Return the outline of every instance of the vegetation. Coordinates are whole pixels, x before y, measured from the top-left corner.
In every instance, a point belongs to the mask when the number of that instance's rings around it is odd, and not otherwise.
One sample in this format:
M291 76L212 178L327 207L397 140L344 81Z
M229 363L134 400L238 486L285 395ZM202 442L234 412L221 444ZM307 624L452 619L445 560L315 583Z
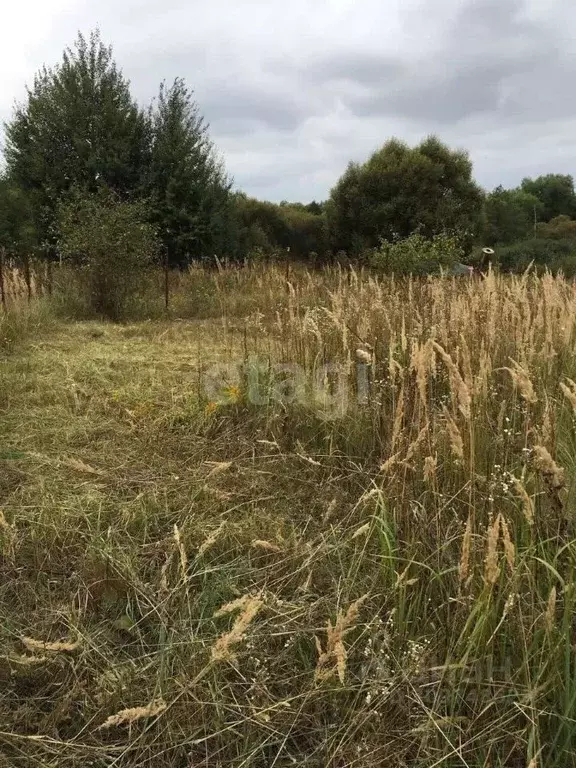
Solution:
M352 163L332 191L327 210L333 242L336 249L356 254L377 246L382 238L387 239L407 237L416 232L429 238L447 230L458 231L471 243L478 229L482 207L482 192L472 179L472 165L465 152L452 151L432 136L413 149L396 140L389 141L363 165Z
M574 233L574 218L576 214L576 196L572 177L551 174L533 179L524 179L519 189L506 190L499 187L487 197L485 209L485 224L484 239L487 244L495 246L500 266L509 271L523 271L531 262L571 276L576 273L576 239Z
M178 80L169 88L161 87L157 105L150 111L143 111L132 98L129 85L114 61L111 48L105 46L96 32L87 40L80 35L74 48L65 52L61 63L52 69L44 69L38 74L25 102L16 109L13 119L6 127L6 156L8 179L24 191L32 204L38 244L54 248L58 240L58 207L72 191L82 190L89 196L104 186L123 199L150 199L150 219L157 227L171 264L180 264L226 245L230 227L229 183L216 157L197 107L183 82Z
M541 204L535 196L520 189L507 190L500 186L486 196L484 240L489 246L498 245L507 245L528 238L533 234L536 221L541 210Z
M576 213L576 196L572 175L550 174L533 179L523 179L520 189L525 193L532 194L538 201L540 210L539 220L547 222L558 216L574 217Z
M6 129L6 174L0 181L0 745L0 765L116 768L196 766L414 768L561 768L576 763L575 518L576 394L576 292L566 276L576 274L576 205L571 176L545 176L485 195L473 180L470 158L430 137L414 148L390 140L365 163L349 166L325 203L264 203L233 189L190 90L182 80L161 87L157 104L147 111L137 105L109 50L96 34L79 40L56 68L42 71ZM494 246L500 269L460 280L442 275L486 244Z
M230 184L207 134L207 128L191 95L183 81L178 78L170 88L161 85L157 106L152 116L153 136L150 167L147 177L147 188L153 211L153 220L159 231L168 265L183 267L193 259L200 259L206 254L233 255L235 244L233 240L232 223L233 213L229 194Z
M268 258L289 254L291 259L302 260L325 260L329 248L327 226L321 209L317 208L315 204L308 206L283 202L279 205L250 198L239 192L235 197L235 206L238 225L239 246L241 254L248 254L253 258L256 254Z
M464 250L457 236L442 234L438 234L428 239L419 234L414 234L406 238L389 241L382 241L381 246L372 252L369 263L378 270L397 275L426 275L442 269L446 270L458 263L464 257Z
M373 259L373 249L417 235L429 244L437 237L456 238L463 259L470 262L475 247L494 246L497 262L504 270L521 272L532 261L555 271L576 272L576 197L572 176L556 174L524 179L518 189L497 188L486 195L474 181L471 161L465 151L452 149L433 136L412 147L394 138L386 142L364 163L351 163L334 186L326 203L275 203L256 200L235 189L213 144L199 107L186 83L179 77L170 85L161 84L156 102L146 110L137 104L111 50L95 31L87 39L80 34L74 47L65 51L61 63L39 71L24 103L18 106L6 128L6 175L0 182L0 243L13 255L35 253L52 260L58 259L59 209L71 194L91 196L104 187L123 201L141 201L162 245L162 259L167 267L184 269L194 261L303 260L314 266L332 262L389 265L394 259ZM410 258L394 267L399 274L411 271ZM429 265L434 272L450 257ZM410 250L410 241L404 248L407 258Z
M36 225L40 241L53 243L57 236L56 220L58 204L71 189L78 187L92 193L103 183L123 196L136 193L143 185L147 164L149 121L133 100L128 83L117 68L110 49L103 45L95 32L88 40L80 35L74 48L64 52L62 62L52 69L44 68L36 77L33 85L28 91L27 101L16 109L13 119L6 127L6 144L5 153L9 178L27 192L34 207Z
M112 319L120 319L145 281L145 271L153 265L158 251L156 238L152 226L147 222L148 214L146 207L140 202L124 202L117 199L114 194L102 188L96 195L72 194L67 202L61 205L59 216L59 249L62 256L76 268L73 274L77 279L74 286L80 300L84 299L87 310Z
M5 177L0 177L0 246L12 254L27 255L33 250L36 235L32 210L29 199L23 189Z
M32 344L23 338L0 367L2 630L1 750L7 764L75 766L283 765L436 766L482 765L563 768L576 756L573 628L575 559L573 471L575 430L574 291L562 278L489 276L482 280L381 280L353 271L292 272L288 291L283 267L211 271L198 268L180 276L178 315L199 309L193 295L210 296L197 319L109 325L92 322L37 327Z

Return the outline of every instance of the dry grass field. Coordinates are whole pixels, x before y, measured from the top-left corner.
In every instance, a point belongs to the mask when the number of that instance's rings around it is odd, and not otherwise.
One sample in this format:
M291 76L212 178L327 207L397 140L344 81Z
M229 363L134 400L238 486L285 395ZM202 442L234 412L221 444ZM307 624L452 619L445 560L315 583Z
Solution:
M379 768L565 768L576 763L576 690L574 476L576 457L576 290L562 278L527 276L396 281L343 270L316 272L272 268L195 270L174 280L170 318L151 307L150 318L122 325L60 318L45 299L0 317L0 766L126 768L285 768Z

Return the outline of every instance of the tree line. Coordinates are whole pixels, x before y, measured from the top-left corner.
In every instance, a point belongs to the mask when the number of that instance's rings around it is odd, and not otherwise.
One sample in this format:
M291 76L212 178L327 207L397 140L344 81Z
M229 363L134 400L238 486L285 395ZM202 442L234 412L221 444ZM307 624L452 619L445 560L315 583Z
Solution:
M14 254L37 251L50 260L62 256L81 262L90 247L113 250L120 224L139 242L143 252L171 267L183 267L196 260L294 258L316 263L339 258L350 261L373 260L396 265L411 264L416 250L434 254L448 247L463 260L474 261L483 245L493 247L503 269L525 268L530 261L576 272L576 197L572 176L554 174L523 180L520 187L486 192L474 181L472 164L466 151L452 150L435 137L429 137L413 148L395 138L387 142L364 163L350 163L325 202L300 203L260 201L236 190L210 137L208 127L184 79L160 84L157 97L149 108L138 105L110 49L95 31L87 38L81 35L56 66L38 72L23 101L5 126L4 156L5 166L0 182L0 245ZM73 226L86 228L99 227L99 236L80 236ZM117 245L116 256L132 263L127 251ZM144 230L151 240L150 248L139 241ZM394 247L412 237L410 246Z

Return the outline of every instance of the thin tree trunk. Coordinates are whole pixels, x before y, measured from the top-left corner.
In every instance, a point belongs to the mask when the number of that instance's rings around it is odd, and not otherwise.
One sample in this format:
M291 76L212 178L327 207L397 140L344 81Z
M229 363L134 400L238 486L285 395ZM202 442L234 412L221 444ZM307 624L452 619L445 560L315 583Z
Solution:
M2 246L0 249L0 299L1 305L3 310L6 311L6 296L4 278L4 264L5 250Z

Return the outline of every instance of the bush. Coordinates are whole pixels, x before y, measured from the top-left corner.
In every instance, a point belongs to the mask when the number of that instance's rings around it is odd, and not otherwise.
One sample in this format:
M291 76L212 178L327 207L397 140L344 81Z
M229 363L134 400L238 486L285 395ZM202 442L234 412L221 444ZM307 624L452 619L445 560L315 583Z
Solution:
M500 268L504 271L515 272L524 271L532 262L536 268L547 268L554 272L562 271L568 277L576 276L576 240L568 238L559 239L541 238L535 238L528 240L522 241L509 246L497 249L496 255Z
M62 256L79 270L80 281L89 311L116 321L123 316L145 282L144 273L153 262L158 252L158 243L153 229L148 222L148 210L142 201L130 202L121 201L109 190L103 189L94 195L86 195L76 191L60 208L60 238L59 245Z
M554 239L558 240L563 239L572 239L576 238L576 222L569 217L561 214L547 223L539 223L536 228L536 232L539 238Z
M279 254L284 260L288 253L292 260L309 259L313 252L316 257L325 255L328 249L328 235L326 221L318 204L311 208L298 203L283 202L278 205L270 202L265 202L250 198L243 194L238 194L234 197L239 238L239 254L243 257L251 258L256 251L266 258Z
M420 234L416 233L406 238L389 241L382 241L381 246L370 253L369 262L372 267L390 273L399 275L406 274L422 275L450 268L463 257L464 251L457 236L449 234L440 234L427 238Z

